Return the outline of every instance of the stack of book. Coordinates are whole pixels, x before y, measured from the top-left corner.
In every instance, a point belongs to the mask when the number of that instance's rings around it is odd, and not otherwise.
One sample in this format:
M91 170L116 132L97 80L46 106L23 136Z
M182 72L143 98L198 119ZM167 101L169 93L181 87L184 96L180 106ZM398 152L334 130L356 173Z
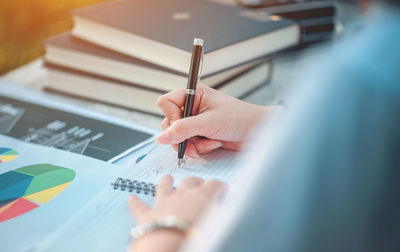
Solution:
M301 28L295 21L275 16L248 15L248 10L237 6L230 6L202 0L125 0L107 2L74 10L72 14L75 24L71 32L48 39L44 43L46 49L45 64L48 69L48 79L44 90L56 92L125 107L154 114L162 114L156 105L157 97L172 90L186 87L187 77L189 68L193 38L198 37L204 39L205 45L201 82L235 97L241 97L269 79L271 69L270 56L279 51L296 46L301 39Z
M336 0L286 0L282 1L276 0L241 0L239 3L243 6L258 12L259 14L267 16L276 15L298 22L301 28L301 40L300 45L303 46L315 43L329 40L334 36L336 27L338 22L337 19L337 10L338 8Z

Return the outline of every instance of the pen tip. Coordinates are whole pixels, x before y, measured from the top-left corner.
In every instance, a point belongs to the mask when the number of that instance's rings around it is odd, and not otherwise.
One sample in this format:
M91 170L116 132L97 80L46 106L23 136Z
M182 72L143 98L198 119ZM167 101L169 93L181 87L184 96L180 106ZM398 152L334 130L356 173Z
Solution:
M179 157L178 162L178 167L183 167L184 163L185 163L184 160L185 159L180 159Z

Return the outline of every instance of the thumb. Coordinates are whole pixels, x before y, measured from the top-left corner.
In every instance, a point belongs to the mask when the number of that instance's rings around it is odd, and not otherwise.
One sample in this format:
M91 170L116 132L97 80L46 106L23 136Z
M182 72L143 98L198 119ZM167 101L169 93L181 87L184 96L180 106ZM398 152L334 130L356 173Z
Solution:
M137 196L132 194L133 195L130 195L128 203L129 207L131 210L134 216L138 219L142 219L143 216L149 211L149 207L138 197Z
M206 136L212 134L212 130L210 122L204 115L197 115L195 116L188 117L176 121L169 127L157 137L156 141L160 144L177 144L185 140L195 136Z

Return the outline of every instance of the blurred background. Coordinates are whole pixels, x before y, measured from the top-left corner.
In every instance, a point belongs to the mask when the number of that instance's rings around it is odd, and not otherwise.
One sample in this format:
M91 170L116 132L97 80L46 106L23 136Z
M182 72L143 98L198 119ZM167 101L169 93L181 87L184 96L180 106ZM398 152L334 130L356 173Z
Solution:
M68 10L103 1L105 0L0 0L0 75L1 75L17 67L36 59L44 54L44 49L41 44L42 39L64 32L71 29L73 24ZM346 19L351 18L354 14L354 0L341 0L339 8L345 4L346 8L340 8L339 15L342 22L346 23Z
M44 50L41 44L41 40L50 36L63 32L72 28L72 20L69 16L69 10L75 8L102 1L103 0L0 0L0 75L19 66L31 61L44 54Z

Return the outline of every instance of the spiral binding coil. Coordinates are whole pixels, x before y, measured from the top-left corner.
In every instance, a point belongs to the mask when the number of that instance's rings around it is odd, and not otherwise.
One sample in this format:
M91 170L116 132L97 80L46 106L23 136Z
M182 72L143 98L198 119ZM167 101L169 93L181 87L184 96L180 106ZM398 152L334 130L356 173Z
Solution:
M129 179L117 178L114 183L110 183L112 184L114 190L118 190L118 189L122 191L128 190L130 192L134 192L138 194L142 193L146 195L148 195L155 196L156 186L156 185L142 181L133 180Z

